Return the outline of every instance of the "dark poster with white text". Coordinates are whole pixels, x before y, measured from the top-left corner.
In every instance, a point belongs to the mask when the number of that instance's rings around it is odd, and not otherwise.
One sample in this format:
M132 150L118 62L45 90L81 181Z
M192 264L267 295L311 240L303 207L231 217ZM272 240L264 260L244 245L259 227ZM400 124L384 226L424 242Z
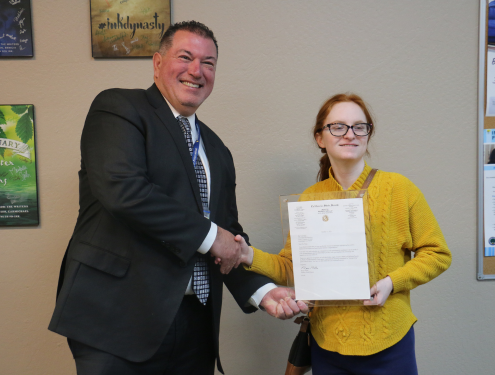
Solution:
M30 0L0 0L0 57L33 57L33 51L32 28L31 15L31 9Z

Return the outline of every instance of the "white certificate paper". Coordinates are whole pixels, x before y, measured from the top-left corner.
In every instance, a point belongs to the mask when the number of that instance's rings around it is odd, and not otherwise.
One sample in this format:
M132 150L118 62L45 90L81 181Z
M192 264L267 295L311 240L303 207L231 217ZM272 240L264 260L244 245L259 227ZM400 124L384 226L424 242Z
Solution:
M359 300L370 299L370 291L363 204L363 200L359 198L313 201L289 202L288 207L295 291L297 299L306 300Z

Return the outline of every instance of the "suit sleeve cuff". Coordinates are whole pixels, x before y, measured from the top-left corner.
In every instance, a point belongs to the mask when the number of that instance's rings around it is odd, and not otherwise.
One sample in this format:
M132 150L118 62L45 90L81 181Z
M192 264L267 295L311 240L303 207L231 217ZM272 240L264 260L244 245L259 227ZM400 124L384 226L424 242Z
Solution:
M272 283L268 283L259 288L251 297L248 302L253 306L259 309L259 305L266 294L267 293L273 289L277 288L277 286L276 285Z
M200 246L197 251L202 254L206 254L212 246L216 238L217 232L217 225L211 221L211 225L210 230L203 242Z

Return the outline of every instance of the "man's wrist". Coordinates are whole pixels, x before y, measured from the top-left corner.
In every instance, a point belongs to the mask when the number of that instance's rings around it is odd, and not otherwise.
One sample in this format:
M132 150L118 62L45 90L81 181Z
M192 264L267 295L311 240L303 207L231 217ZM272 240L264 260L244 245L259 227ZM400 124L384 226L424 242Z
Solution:
M257 308L261 308L260 304L264 296L269 292L278 287L273 283L268 283L259 288L251 297L249 300L249 304Z

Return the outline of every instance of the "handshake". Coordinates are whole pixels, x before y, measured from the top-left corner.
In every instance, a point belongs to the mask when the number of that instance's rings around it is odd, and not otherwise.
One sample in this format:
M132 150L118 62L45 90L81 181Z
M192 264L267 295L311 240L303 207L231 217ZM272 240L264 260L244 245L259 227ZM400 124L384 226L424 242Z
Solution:
M251 265L253 260L253 249L249 247L242 236L238 235L234 237L230 232L218 227L217 236L209 252L211 256L215 258L215 263L220 265L220 272L227 275L233 268L237 268L240 264ZM292 288L278 287L267 292L259 305L264 308L266 312L275 317L281 319L289 319L300 313L308 313L308 306L302 301L295 301L295 293Z

